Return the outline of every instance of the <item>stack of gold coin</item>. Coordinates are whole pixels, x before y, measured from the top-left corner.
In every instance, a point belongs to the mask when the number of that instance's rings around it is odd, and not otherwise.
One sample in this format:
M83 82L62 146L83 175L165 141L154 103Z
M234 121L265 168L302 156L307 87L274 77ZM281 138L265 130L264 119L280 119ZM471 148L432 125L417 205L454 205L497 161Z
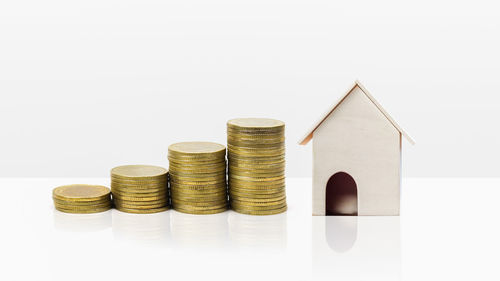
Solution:
M74 184L72 185L67 185L58 187L53 190L53 200L56 209L62 212L71 213L93 213L102 212L110 209L112 205L110 189L104 186L80 184Z
M170 183L172 206L175 210L186 213L197 214L213 214L222 212L227 210L228 205L226 177L226 161L225 159L226 151L224 146L216 143L208 142L183 142L170 145L168 151Z
M111 171L111 189L113 196L113 201L116 208L121 211L131 213L155 213L167 210L169 205L168 190L168 177L167 170L161 167L145 165L126 165L113 168Z
M228 185L231 208L240 213L255 215L268 215L281 213L287 210L285 184L285 138L284 134L285 124L281 121L271 119L255 118L241 118L228 121L227 126L228 156Z

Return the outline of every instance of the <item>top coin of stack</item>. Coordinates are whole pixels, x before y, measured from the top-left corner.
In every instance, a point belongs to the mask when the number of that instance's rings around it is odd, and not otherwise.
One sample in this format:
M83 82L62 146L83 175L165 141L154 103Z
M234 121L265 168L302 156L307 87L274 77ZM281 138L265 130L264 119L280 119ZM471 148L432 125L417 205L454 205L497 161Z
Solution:
M111 209L111 196L110 189L106 187L97 185L74 184L72 185L67 185L58 187L53 190L53 197L55 208L61 212L72 213L93 213L102 212Z
M210 142L183 142L170 145L168 149L169 168L171 191L172 206L175 210L186 213L197 214L214 214L227 210L227 197L225 147L219 144Z
M113 200L116 208L121 211L131 213L154 213L167 210L169 205L168 196L168 179L167 170L161 167L145 165L126 165L113 168L111 171L111 189L113 196Z
M228 167L229 195L231 208L238 212L253 215L268 215L281 213L287 210L285 186L285 138L284 134L285 124L279 120L259 118L241 118L228 121L227 126L228 156Z

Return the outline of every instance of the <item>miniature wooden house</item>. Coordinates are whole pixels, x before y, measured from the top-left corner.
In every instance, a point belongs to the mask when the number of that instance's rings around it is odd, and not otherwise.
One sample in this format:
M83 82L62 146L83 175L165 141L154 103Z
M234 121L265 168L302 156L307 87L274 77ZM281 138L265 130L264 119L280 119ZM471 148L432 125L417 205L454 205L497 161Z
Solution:
M313 143L313 170L312 211L313 215L399 215L400 207L401 159L402 136L414 145L413 140L389 115L373 97L358 81L347 92L307 133L298 144L305 145L312 139Z

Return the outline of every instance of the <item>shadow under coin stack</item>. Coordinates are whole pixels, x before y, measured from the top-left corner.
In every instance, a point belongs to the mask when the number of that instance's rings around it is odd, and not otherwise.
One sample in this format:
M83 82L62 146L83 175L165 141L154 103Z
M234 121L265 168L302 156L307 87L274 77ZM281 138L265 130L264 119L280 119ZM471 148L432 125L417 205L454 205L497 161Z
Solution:
M269 215L281 213L287 210L285 184L285 138L284 134L285 124L278 120L258 118L242 118L228 121L227 126L228 156L228 186L231 208L237 212L252 215Z
M227 210L228 205L226 177L226 162L225 157L226 151L224 146L216 143L208 142L183 142L170 145L168 151L170 183L172 208L180 212L194 214L213 214L222 212Z
M117 209L124 212L133 213L155 213L167 210L169 205L167 188L168 182L167 170L161 167L144 165L126 165L113 168L111 171L111 188L114 204Z
M75 184L71 185L67 185L58 187L53 190L53 197L55 208L61 212L72 213L96 213L109 210L112 206L110 189L106 187L97 185Z

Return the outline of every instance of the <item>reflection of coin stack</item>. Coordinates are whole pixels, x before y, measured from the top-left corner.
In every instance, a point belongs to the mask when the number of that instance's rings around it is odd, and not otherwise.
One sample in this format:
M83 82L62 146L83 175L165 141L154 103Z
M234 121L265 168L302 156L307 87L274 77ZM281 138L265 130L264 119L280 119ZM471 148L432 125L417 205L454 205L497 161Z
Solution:
M228 228L227 215L229 212L220 213L208 216L204 216L188 215L175 212L170 212L170 226L172 238L176 244L196 249L203 248L218 248L223 247L227 244L228 238Z
M111 196L110 189L104 186L80 184L75 184L71 185L61 186L53 189L53 200L56 209L62 212L71 213L96 213L106 211L111 208Z
M252 248L256 247L280 249L286 248L287 244L287 232L286 213L273 216L258 217L250 216L245 216L235 213L229 213L228 221L229 229L229 234L232 242L237 246Z
M156 245L168 242L169 236L169 216L168 212L164 212L139 216L126 214L121 212L113 212L112 219L112 227L114 238L144 242L150 242Z
M228 155L228 175L230 204L232 209L241 213L255 215L268 215L281 213L287 210L286 200L285 183L285 139L284 134L285 126L283 122L271 119L248 118L228 120L227 127Z
M80 215L75 216L75 215L54 211L53 217L54 221L54 227L59 230L67 231L72 232L89 232L100 231L111 227L111 212L92 213Z
M195 214L213 214L225 211L227 207L226 164L225 157L225 146L216 143L206 142L183 142L170 145L168 149L169 169L171 192L172 207L176 210L181 212Z
M169 205L167 187L167 170L160 167L144 165L127 165L113 168L111 171L111 188L113 196L113 200L116 208L121 211L131 213L154 213L167 210Z

